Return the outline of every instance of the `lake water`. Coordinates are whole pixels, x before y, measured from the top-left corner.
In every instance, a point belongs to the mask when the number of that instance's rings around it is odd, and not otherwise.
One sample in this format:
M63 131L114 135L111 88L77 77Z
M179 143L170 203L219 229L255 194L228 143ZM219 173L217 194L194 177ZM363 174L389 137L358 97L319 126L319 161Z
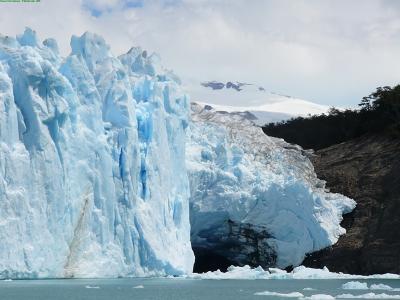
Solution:
M377 294L384 293L391 295L400 295L400 292L381 290L343 290L341 285L351 280L209 280L153 278L147 279L130 278L130 279L90 279L46 280L24 280L0 281L0 299L7 299L18 300L22 299L59 300L74 300L85 299L108 300L157 299L176 300L213 299L217 300L232 299L286 299L281 297L255 295L255 293L265 291L282 293L299 292L306 297L318 294L327 294L333 296L341 294L349 294L358 295L373 292ZM400 280L356 280L362 282L367 282L369 287L371 284L382 283L395 288L400 288ZM312 288L313 290L304 290L304 288Z

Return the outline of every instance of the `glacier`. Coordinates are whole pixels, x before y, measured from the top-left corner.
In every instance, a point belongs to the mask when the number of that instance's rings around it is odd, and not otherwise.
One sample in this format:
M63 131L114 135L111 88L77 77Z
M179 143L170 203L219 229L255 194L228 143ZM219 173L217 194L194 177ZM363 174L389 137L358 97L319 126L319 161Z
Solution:
M40 42L35 32L29 28L15 38L0 35L0 278L89 277L143 276L152 275L177 275L191 272L194 259L190 241L189 206L189 185L185 164L185 133L189 120L189 99L181 90L178 78L172 72L162 69L158 55L151 55L139 48L133 48L127 53L118 57L112 55L110 48L100 36L89 33L71 38L71 54L64 58L59 53L56 41L50 38Z
M346 232L340 225L343 214L351 212L355 206L355 201L342 195L328 192L323 181L318 179L309 158L312 154L298 146L289 144L282 140L266 136L259 127L240 115L217 111L211 107L192 103L192 121L189 127L186 151L186 161L191 189L190 210L192 246L195 251L196 259L205 254L206 263L216 257L220 260L226 258L228 264L283 268L300 265L307 254L335 244L340 236Z
M349 212L356 206L354 201L341 195L330 193L325 189L325 183L317 178L306 151L301 148L267 136L258 128L238 114L219 113L206 106L191 104L176 75L162 67L159 56L133 47L125 54L115 57L102 37L89 33L71 37L71 53L66 57L61 56L55 39L39 40L35 32L27 27L24 33L14 37L0 35L0 278L56 278L183 275L192 273L194 261L193 248L215 253L240 266L247 264L281 268L299 265L306 254L334 244L345 231L340 225L342 214Z

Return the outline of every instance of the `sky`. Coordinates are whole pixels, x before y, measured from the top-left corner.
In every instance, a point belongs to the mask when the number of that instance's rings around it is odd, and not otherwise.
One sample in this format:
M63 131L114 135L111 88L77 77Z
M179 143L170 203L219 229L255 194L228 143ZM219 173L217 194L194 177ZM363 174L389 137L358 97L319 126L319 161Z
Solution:
M118 55L128 51L133 46L140 46L149 51L159 53L165 67L172 69L185 82L197 82L214 80L250 82L263 86L268 90L331 106L355 107L362 97L372 93L378 86L398 84L400 76L400 1L394 0L198 0L42 0L38 3L0 3L0 32L4 35L17 35L27 26L35 30L41 39L55 37L64 56L70 52L69 42L71 35L80 35L87 31L98 33L109 43L114 54ZM247 103L236 103L243 106Z

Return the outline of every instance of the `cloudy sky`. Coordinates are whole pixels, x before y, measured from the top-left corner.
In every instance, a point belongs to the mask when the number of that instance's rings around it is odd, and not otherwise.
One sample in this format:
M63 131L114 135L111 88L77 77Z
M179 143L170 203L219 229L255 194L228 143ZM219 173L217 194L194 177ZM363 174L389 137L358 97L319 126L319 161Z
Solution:
M160 54L166 67L171 68L184 80L191 81L211 80L252 82L262 85L268 90L290 95L323 104L342 106L355 106L361 98L371 92L378 86L397 84L400 80L400 1L393 0L216 0L43 0L39 3L0 3L0 32L5 35L14 35L23 31L26 25L36 30L40 38L56 37L63 54L69 54L69 42L71 34L80 35L86 31L98 32L107 40L115 54L126 52L130 47L139 45L146 49Z

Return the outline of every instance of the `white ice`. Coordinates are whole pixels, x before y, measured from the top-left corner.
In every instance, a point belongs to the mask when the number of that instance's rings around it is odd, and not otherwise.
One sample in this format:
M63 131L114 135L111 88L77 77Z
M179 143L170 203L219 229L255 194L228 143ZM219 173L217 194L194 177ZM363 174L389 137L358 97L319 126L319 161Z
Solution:
M379 294L371 293L368 293L360 295L346 294L341 294L336 296L337 299L400 299L400 295L391 295L383 293Z
M315 294L313 295L312 295L308 297L300 298L302 300L334 300L335 298L336 297L326 294Z
M85 277L143 276L187 273L191 271L194 259L190 242L189 205L189 186L185 163L185 131L189 121L189 99L181 90L177 77L160 66L158 57L136 47L120 57L114 56L105 41L99 36L89 33L71 38L71 54L64 58L59 55L56 40L39 41L34 30L28 29L16 38L0 35L0 278Z
M394 292L400 292L400 288L394 288L388 285L384 284L372 284L370 287L371 290L384 290Z
M370 288L369 286L368 288L368 284L364 282L352 281L350 282L348 282L342 285L342 289L359 290L369 290L367 289L374 290L384 290L389 291L396 292L400 291L400 288L394 288L388 285L380 283L376 284L371 284Z
M340 226L343 214L351 211L356 206L354 201L342 195L328 192L325 188L325 183L317 178L307 152L299 147L265 135L262 130L240 116L222 113L192 103L192 117L186 151L191 193L190 203L191 207L192 244L204 247L209 242L207 236L213 235L213 241L218 238L218 233L222 239L229 234L227 223L246 224L256 231L267 231L270 236L259 240L264 252L268 248L277 255L275 266L282 268L292 265L297 266L302 262L306 254L332 245L338 240L339 236L345 233L345 229ZM226 228L225 232L220 228Z
M136 289L142 289L145 287L142 285L138 285L132 288Z
M368 284L364 282L352 281L351 281L342 285L342 289L359 290L367 290L368 288Z
M334 244L345 231L340 225L343 213L351 212L355 205L354 201L341 195L327 192L323 181L317 179L307 153L298 147L264 135L261 130L243 119L195 108L191 123L189 99L182 91L178 79L173 73L162 68L157 55L150 55L138 47L116 58L102 37L89 33L71 39L71 54L61 58L55 39L40 41L33 30L28 29L18 37L0 36L0 278L93 277L172 275L191 274L194 258L191 246L189 211L190 196L193 243L202 243L201 233L230 220L264 229L271 234L264 244L277 254L277 267L300 264L306 254ZM214 272L187 276L198 278L337 278L337 274L325 270L316 270L299 267L289 274L279 269L230 268L228 273Z
M309 268L302 266L296 267L291 273L284 270L269 268L267 271L260 267L256 268L252 268L248 266L238 267L230 266L226 272L217 271L197 274L197 273L182 276L185 278L200 279L213 279L217 280L224 279L249 279L247 280L256 279L400 279L400 275L396 274L380 274L367 276L330 272L327 268L319 269Z
M254 293L254 295L261 296L273 296L287 298L301 298L305 296L303 294L298 292L282 293L268 291L264 291L262 292L258 292Z

